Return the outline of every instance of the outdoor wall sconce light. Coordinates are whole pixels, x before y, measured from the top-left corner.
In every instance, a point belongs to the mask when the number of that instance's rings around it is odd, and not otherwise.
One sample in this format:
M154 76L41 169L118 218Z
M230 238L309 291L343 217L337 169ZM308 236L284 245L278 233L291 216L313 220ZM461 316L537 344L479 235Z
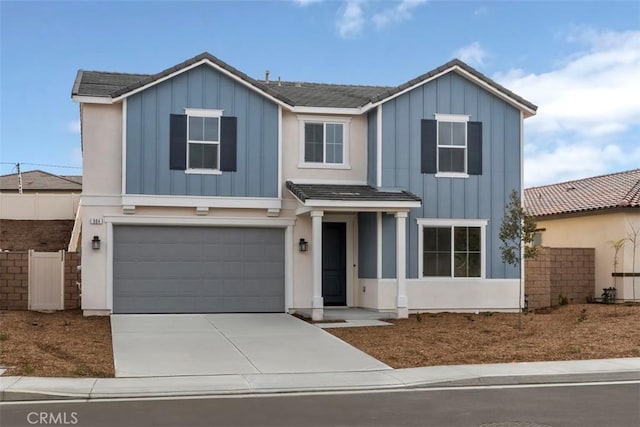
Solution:
M302 252L306 252L308 249L308 243L304 238L300 238L299 243L299 251Z
M93 238L91 242L92 244L92 249L95 250L99 250L101 245L101 243L100 238L96 235L97 236L93 236Z

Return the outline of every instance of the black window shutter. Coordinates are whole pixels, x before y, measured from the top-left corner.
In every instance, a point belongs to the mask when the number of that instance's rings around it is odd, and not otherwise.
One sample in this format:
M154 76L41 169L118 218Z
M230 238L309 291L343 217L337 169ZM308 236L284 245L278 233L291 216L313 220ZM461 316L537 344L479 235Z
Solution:
M170 119L170 169L175 170L186 170L187 143L187 115L171 114Z
M421 173L437 173L437 120L422 119L421 124Z
M221 121L220 150L220 171L237 171L237 117L227 116L222 116Z
M468 160L467 158L468 166L468 174L473 175L482 175L482 122L467 122L467 138Z

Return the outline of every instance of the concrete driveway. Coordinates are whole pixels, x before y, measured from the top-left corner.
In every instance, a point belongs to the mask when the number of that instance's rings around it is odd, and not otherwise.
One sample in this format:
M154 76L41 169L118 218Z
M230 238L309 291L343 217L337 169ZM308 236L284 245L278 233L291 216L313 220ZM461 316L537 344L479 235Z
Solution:
M185 314L155 315L146 314L142 315L111 315L111 324L116 377L182 376L197 375L276 373L305 373L379 370L391 368L323 330L287 314Z

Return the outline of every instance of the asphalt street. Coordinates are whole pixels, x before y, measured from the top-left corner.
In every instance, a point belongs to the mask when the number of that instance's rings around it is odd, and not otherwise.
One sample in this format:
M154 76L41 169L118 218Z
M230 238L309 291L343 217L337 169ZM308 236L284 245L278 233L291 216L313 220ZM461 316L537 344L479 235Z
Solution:
M457 388L361 393L249 396L166 399L4 403L0 405L0 426L5 427L42 425L111 426L275 426L279 427L318 426L363 426L511 427L537 427L541 426L562 427L640 427L640 381L594 384Z

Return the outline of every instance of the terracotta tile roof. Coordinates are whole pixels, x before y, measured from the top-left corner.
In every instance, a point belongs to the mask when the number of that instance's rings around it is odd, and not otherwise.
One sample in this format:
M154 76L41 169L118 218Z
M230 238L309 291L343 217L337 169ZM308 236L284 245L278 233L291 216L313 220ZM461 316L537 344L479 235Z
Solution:
M525 189L524 196L525 206L529 213L537 217L561 214L592 211L613 208L620 208L627 207L640 208L640 169L632 170L549 185Z
M64 191L80 193L82 190L82 176L60 176L39 170L22 172L22 181L23 191L27 191L31 192L38 191ZM13 192L18 192L18 173L0 176L0 191Z

